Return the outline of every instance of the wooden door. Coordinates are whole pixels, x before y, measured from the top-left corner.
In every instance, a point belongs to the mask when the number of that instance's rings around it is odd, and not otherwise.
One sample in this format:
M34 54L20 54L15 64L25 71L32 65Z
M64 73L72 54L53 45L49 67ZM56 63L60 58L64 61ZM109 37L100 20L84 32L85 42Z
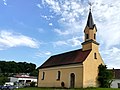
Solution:
M74 88L75 86L75 75L76 74L72 73L70 75L70 88Z

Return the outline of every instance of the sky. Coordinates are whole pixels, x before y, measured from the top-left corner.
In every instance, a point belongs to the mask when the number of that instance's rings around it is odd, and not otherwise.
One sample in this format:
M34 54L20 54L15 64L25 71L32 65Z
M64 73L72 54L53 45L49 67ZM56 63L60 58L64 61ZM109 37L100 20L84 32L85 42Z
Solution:
M83 32L86 25L90 6L89 5L90 2L92 5L92 13L94 21L97 27L97 42L101 43L100 44L99 47L100 53L104 61L108 68L120 68L120 28L119 30L120 22L120 0L65 0L0 0L0 60L3 61L9 61L24 62L33 63L37 65L37 67L38 67L50 57L50 56L70 51L82 48L81 43L83 42L84 34Z

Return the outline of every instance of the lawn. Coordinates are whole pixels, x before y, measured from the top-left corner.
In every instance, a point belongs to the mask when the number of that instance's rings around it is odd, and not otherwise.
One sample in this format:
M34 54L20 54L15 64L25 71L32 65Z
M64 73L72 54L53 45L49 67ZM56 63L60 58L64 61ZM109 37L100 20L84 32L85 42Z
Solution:
M28 87L30 88L26 88L16 89L19 90L120 90L120 89L116 89L108 88L89 88L81 89L83 88L79 89L61 89L49 88L42 88L32 87Z

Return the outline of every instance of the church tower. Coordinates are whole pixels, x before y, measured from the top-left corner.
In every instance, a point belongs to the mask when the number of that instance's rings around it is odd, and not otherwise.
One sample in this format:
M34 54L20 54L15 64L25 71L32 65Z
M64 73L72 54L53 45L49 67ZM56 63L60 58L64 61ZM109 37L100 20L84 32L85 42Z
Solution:
M97 29L95 24L94 23L91 11L91 8L90 8L87 22L86 26L84 30L84 42L82 44L82 49L83 51L93 49L91 50L96 49L98 50L99 43L97 42L96 41L96 35Z

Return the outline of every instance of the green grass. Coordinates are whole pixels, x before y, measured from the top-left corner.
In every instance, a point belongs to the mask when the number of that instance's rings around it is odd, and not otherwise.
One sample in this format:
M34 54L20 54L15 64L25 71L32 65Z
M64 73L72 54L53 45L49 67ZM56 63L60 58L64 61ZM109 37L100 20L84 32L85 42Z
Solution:
M19 90L120 90L120 89L116 89L108 88L88 88L82 89L84 88L78 89L61 89L49 88L44 88L32 87L29 87L27 88L16 89Z

